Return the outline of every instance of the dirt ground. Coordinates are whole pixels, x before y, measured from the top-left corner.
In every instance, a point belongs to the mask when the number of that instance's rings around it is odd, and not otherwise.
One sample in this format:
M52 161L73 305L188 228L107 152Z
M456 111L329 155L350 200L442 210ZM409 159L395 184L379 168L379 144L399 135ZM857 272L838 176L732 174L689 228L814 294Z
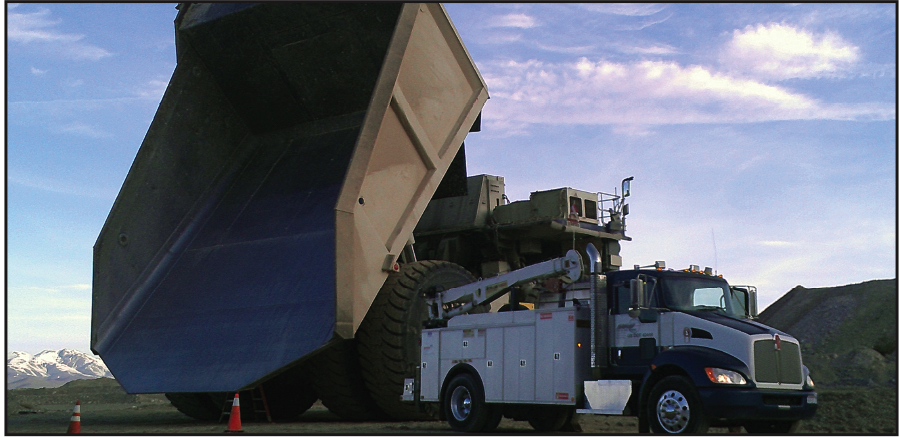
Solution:
M226 422L219 423L199 422L180 413L161 395L142 395L112 394L83 389L81 393L81 433L126 434L220 434L227 428ZM815 418L804 423L801 432L820 434L829 433L861 433L897 435L897 390L892 388L848 388L819 390L820 408ZM245 420L241 426L245 434L389 434L443 434L453 432L445 422L345 422L331 413L321 403L317 403L294 423L256 423ZM50 434L66 432L74 404L73 393L58 389L23 389L7 391L5 434ZM585 434L631 434L637 432L637 419L629 417L590 416L584 415L578 418ZM503 419L496 433L536 433L527 423ZM723 433L728 429L714 428L710 432Z

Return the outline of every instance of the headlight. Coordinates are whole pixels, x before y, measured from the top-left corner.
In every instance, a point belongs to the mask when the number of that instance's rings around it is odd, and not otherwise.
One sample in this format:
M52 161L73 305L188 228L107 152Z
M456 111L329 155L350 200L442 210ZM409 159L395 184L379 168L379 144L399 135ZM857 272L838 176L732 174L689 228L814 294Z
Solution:
M708 377L712 382L720 384L733 384L742 385L747 383L741 374L735 371L718 368L705 368L705 371Z
M809 388L814 388L815 386L810 376L809 368L805 365L803 365L802 368L803 375L805 376L806 384Z

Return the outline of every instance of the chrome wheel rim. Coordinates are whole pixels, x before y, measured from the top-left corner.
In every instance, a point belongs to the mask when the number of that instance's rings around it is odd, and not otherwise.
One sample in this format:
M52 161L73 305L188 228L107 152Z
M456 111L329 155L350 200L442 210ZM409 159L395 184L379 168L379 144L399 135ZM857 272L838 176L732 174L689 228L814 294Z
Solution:
M659 423L666 432L673 433L681 433L686 429L690 418L690 410L688 402L684 395L675 390L668 390L659 399L657 403L657 418Z
M452 414L456 420L461 422L466 420L471 412L471 396L467 388L463 386L457 386L454 390L451 396L450 405Z

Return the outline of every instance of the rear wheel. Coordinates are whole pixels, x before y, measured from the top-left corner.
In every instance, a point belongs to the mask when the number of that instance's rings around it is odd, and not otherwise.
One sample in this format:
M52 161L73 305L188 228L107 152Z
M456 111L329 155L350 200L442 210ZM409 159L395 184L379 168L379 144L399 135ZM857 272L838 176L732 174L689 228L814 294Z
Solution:
M448 289L473 282L475 278L461 266L446 261L421 261L403 265L399 272L391 272L374 300L356 335L362 373L366 386L379 407L395 420L425 420L434 418L437 412L417 413L413 404L401 402L399 394L403 392L404 379L416 377L416 368L420 363L420 337L423 322L429 317L423 293L427 290L437 286Z
M483 390L480 383L471 375L467 373L461 373L453 378L447 386L443 399L444 412L449 424L455 431L464 432L485 432L489 419L493 425L496 412L494 408L485 403Z

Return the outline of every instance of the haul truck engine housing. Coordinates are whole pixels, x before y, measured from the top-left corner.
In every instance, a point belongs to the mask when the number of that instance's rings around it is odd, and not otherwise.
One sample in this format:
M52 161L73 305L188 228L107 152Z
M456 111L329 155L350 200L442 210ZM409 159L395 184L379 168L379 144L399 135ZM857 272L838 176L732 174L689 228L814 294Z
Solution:
M703 433L711 426L745 427L748 432L795 432L800 420L812 417L818 405L808 369L802 364L799 341L787 334L753 321L756 303L755 288L746 286L730 287L726 281L694 266L684 271L667 270L661 261L647 269L603 271L599 250L589 243L585 252L588 266L583 277L557 265L573 265L582 258L574 250L564 257L457 288L435 293L430 302L469 301L471 306L533 280L533 287L542 289L535 309L481 314L458 314L432 311L430 327L422 332L420 376L406 381L403 399L421 404L438 406L451 427L458 431L490 432L503 416L527 421L540 432L556 431L572 421L574 413L638 415L641 431L668 433Z

